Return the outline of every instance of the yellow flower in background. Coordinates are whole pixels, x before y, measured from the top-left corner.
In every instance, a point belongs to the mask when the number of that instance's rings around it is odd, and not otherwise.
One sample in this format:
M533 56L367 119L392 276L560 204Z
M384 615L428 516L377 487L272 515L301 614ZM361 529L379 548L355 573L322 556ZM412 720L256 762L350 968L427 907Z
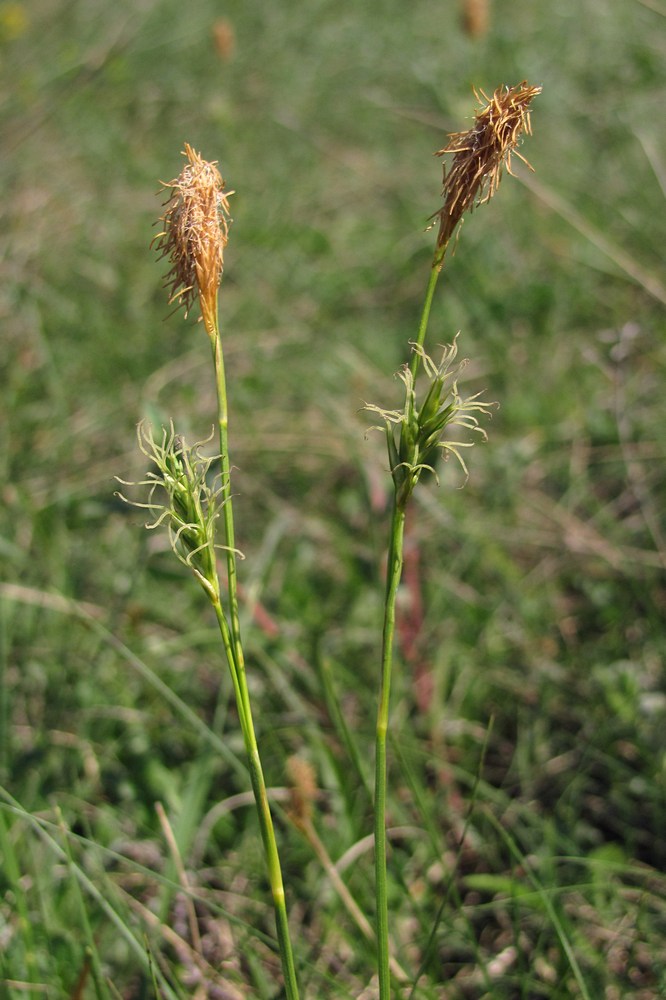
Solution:
M24 6L19 3L0 3L0 42L10 42L15 40L22 36L28 28L29 24L29 19Z

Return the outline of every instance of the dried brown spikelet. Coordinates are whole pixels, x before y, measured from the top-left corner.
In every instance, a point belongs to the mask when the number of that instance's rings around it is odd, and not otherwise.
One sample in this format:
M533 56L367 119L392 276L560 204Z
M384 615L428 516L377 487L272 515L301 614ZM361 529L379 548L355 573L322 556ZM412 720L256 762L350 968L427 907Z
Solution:
M290 813L295 823L302 825L309 822L312 814L312 805L318 794L318 790L315 771L312 765L301 757L291 756L286 763L287 773L291 784Z
M235 49L235 33L232 23L226 18L219 18L212 24L212 34L214 47L219 57L224 61L229 61L233 56Z
M464 213L472 208L489 200L498 188L504 166L511 174L511 157L514 152L531 169L529 163L515 150L522 133L531 134L529 106L533 98L541 92L541 87L532 87L525 80L519 86L498 88L490 99L481 90L481 95L488 104L476 113L474 126L465 132L450 133L447 146L436 152L437 157L453 153L453 161L448 172L445 164L443 171L443 207L431 217L439 219L440 225L437 244L440 259ZM474 94L480 100L479 93Z
M186 315L198 295L202 315L207 330L212 337L216 326L217 292L223 272L223 253L228 240L228 229L230 221L228 198L233 192L224 193L225 184L214 162L206 161L186 142L183 154L187 157L188 163L177 178L162 185L171 191L162 217L163 231L156 236L154 242L161 257L168 257L171 267L165 277L165 285L169 291L169 303L177 301L184 306Z
M462 22L465 32L472 37L479 37L485 34L488 29L489 15L489 4L488 0L463 0L462 7Z

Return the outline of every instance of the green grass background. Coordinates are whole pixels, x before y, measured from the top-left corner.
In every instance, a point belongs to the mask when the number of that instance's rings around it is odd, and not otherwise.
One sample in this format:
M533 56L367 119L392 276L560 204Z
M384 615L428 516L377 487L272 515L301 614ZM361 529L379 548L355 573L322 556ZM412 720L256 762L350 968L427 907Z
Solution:
M665 609L664 338L664 6L657 0L496 1L487 35L467 38L454 2L297 2L0 2L0 777L0 992L3 997L278 997L272 918L251 801L237 796L249 787L214 620L199 590L139 514L114 499L114 476L142 478L133 429L140 418L174 422L193 440L207 436L215 409L208 346L201 326L169 313L150 242L160 207L157 182L179 173L184 140L217 161L234 194L232 229L220 302L230 383L235 500L252 690L269 785L284 787L286 757L297 753L315 766L321 791L314 825L364 913L373 909L370 780L390 481L380 434L367 437L363 402L399 405L396 370L415 331L435 238L424 226L439 204L442 169L431 153L471 120L473 89L528 81L543 86L524 151L537 173L518 165L493 202L469 217L443 275L433 311L430 348L460 332L460 353L471 358L464 387L500 401L486 444L473 449L466 488L450 462L438 487L420 488L409 529L410 550L392 719L390 903L395 954L421 998L656 998L666 995ZM373 957L308 845L279 811L278 828L304 997L371 997ZM167 814L196 902L200 941L193 938L174 860L154 803ZM213 42L220 17L234 33L232 51L222 56ZM421 626L415 644L405 633L412 618Z

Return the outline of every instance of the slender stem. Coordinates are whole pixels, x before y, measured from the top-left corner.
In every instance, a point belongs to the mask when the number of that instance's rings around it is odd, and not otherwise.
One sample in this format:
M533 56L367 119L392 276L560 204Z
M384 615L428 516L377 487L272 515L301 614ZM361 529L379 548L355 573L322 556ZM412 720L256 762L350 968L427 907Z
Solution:
M228 410L224 358L216 311L214 330L209 330L214 358L219 427L223 526L226 550L227 584L230 624L219 602L214 602L215 609L231 673L256 806L273 901L279 947L287 1000L298 1000L299 994L289 931L284 888L275 834L254 727L241 638L238 598L235 540L231 491L228 434Z
M229 627L223 610L219 603L214 606L230 665L246 753L248 761L251 783L256 805L275 914L279 948L280 952L287 1000L298 1000L298 988L289 931L284 888L278 851L262 766L255 733L245 672L237 670L231 646Z
M384 614L380 687L376 729L375 768L375 797L374 810L375 832L375 884L376 896L379 992L380 1000L390 1000L390 959L388 925L387 875L386 850L386 808L387 770L386 751L389 716L391 674L395 620L396 596L402 573L405 511L394 499L389 547Z
M298 990L288 924L285 895L278 852L268 800L265 782L251 716L246 727L246 745L251 781L257 808L261 834L265 852L275 912L278 940L282 962L286 996L291 1000L298 1000Z
M374 825L375 855L375 879L377 934L377 957L380 1000L390 1000L390 973L391 963L389 943L387 883L386 830L387 756L386 750L389 721L390 694L395 624L396 597L402 574L404 529L408 494L403 498L396 492L393 503L390 533L384 610L380 688L376 727ZM423 349L435 290L443 262L446 246L436 248L426 290L415 347ZM419 351L414 350L410 364L411 375L415 381L421 358Z
M442 265L443 255L437 251L434 258L426 291L417 337L416 343L419 348L422 348L424 343L429 320L430 312L434 294ZM412 375L415 379L420 361L420 355L415 351L412 356L410 367Z
M211 601L215 610L234 689L234 693L237 704L239 708L239 718L242 729L244 726L244 722L246 714L243 708L243 693L236 662L235 654L229 625L225 614L220 602L219 598L215 599L211 597Z
M216 321L215 329L211 336L214 361L216 386L218 405L218 425L219 429L222 497L223 504L222 509L226 550L227 574L227 585L232 636L236 654L242 653L237 591L237 576L233 506L231 502L230 464L228 436L228 407L223 349L219 329Z

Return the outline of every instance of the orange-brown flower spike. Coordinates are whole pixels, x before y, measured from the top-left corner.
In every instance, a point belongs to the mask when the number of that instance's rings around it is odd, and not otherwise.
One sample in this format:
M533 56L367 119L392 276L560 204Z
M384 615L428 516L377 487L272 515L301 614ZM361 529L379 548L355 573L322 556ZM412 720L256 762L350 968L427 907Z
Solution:
M473 38L481 37L487 33L489 18L489 0L462 0L462 22L465 32Z
M302 829L310 824L312 816L313 805L318 795L318 790L315 770L309 762L295 755L288 758L286 762L287 771L290 782L290 816L297 826Z
M432 216L439 219L439 231L437 244L436 259L441 268L446 248L464 213L489 200L497 190L504 165L511 174L511 157L513 152L531 168L530 164L515 150L522 133L531 134L529 106L533 98L540 93L542 88L529 86L525 80L519 86L498 88L490 99L481 91L487 104L476 113L473 127L464 132L450 134L448 144L434 155L454 154L450 169L443 165L443 207Z
M161 257L168 257L171 266L164 280L169 292L169 303L177 301L184 306L186 315L198 295L203 320L209 336L213 339L217 330L217 294L223 271L223 253L228 240L228 229L230 221L228 198L233 192L224 193L225 184L214 162L206 161L185 142L184 154L189 161L175 180L163 185L171 191L162 218L164 229L154 240Z

